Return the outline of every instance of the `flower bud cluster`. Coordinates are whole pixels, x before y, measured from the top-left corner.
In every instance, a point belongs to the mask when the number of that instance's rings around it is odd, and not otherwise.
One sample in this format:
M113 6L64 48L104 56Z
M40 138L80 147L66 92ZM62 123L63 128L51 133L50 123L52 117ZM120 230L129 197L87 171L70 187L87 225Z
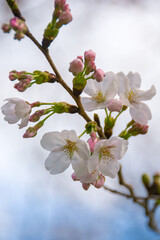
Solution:
M9 33L12 28L15 32L14 39L21 40L23 37L24 39L25 34L28 30L26 23L24 21L17 17L15 17L11 19L9 24L3 24L2 27L3 32L8 33Z
M96 79L97 82L101 82L103 79L105 75L104 71L102 69L96 68L95 60L96 54L91 50L87 50L89 51L85 51L84 55L84 59L83 60L83 56L79 56L71 62L70 63L69 71L74 75L73 82L73 91L75 95L80 95L85 87L88 79Z
M66 25L70 22L72 21L72 15L69 6L69 4L66 4L66 0L55 0L55 9L53 13L53 17L51 22L48 25L44 32L42 43L42 45L44 48L48 48L51 43L57 36L59 32L59 29L63 26L61 25Z
M13 81L17 79L19 82L14 85L14 89L15 88L20 92L24 92L27 88L31 87L34 83L39 84L41 84L47 82L54 83L56 79L55 75L48 72L47 71L43 72L39 71L34 71L33 73L29 73L24 71L17 72L19 71L14 70L9 73L9 78L12 82Z

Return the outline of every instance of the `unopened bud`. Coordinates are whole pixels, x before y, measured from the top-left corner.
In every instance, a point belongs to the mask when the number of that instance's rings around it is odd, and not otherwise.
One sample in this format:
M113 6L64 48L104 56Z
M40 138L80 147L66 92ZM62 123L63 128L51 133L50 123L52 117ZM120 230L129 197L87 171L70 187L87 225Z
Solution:
M148 175L149 174L143 174L142 177L142 181L146 188L148 188L150 184L150 179Z
M58 27L58 29L63 25L65 25L72 21L73 17L72 19L72 15L70 11L71 10L67 10L63 12L62 13L59 18L59 21L55 24L57 25L55 25L57 29Z
M35 128L33 127L31 127L27 129L23 136L23 138L31 138L37 135L37 132Z
M90 183L82 183L82 185L83 189L87 191L89 189L90 185Z
M17 17L15 17L10 20L10 25L14 30L19 32L20 33L25 33L29 30L28 29L24 21L23 21L19 18Z
M90 121L92 122L88 122L85 126L87 135L88 134L91 134L93 132L97 132L97 123L94 121Z
M82 61L80 60L82 59L77 58L75 59L71 62L70 63L69 71L73 73L75 75L76 75L81 72L83 71L84 65Z
M47 109L41 109L43 110L39 110L35 112L35 113L30 116L29 121L34 122L38 121L40 118L42 116L48 112L48 111L45 110Z
M14 71L9 72L9 79L12 81L16 80L18 77L18 72L16 70L12 70Z
M105 74L103 70L101 69L96 69L93 75L93 78L96 79L97 82L101 82L105 76Z
M101 173L98 178L93 184L95 187L99 189L99 188L103 187L103 186L105 182L105 178Z
M85 87L87 82L84 77L78 76L78 75L74 77L73 82L73 92L75 96L79 96L82 92Z
M4 33L9 33L11 29L11 26L9 24L4 23L4 25L3 23L1 29L2 29Z
M25 79L20 80L20 82L14 85L14 89L15 88L20 92L24 92L29 86L30 88L30 85L31 79L29 78Z
M91 61L87 62L87 64L85 74L87 75L92 72L96 70L96 66L94 61Z
M111 99L113 100L110 100L107 106L108 110L112 112L117 111L115 112L120 112L122 110L122 106L123 106L121 101L116 99Z
M91 138L87 139L89 140L87 141L90 147L90 150L93 154L95 145L98 141L98 139L95 132L92 132L91 134Z
M18 32L14 35L14 39L20 40L19 41L25 37L24 33L22 32Z
M91 49L87 51L86 50L84 54L85 62L94 61L95 61L96 54L91 50Z
M55 0L55 8L58 9L56 8L61 9L62 9L66 3L66 0Z
M80 180L75 173L72 173L71 178L72 176L73 181L79 181Z
M133 134L131 135L135 136L139 134L146 134L148 131L148 125L142 125L136 122L132 125L132 126L128 131L128 133Z

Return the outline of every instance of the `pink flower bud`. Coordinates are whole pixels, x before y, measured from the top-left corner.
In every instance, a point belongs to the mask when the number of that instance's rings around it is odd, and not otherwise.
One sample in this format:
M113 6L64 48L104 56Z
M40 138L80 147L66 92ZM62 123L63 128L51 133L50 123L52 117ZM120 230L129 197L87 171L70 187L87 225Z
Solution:
M77 58L81 60L83 63L83 56L77 56Z
M136 122L136 123L133 124L131 128L130 128L128 132L131 133L135 133L135 132L139 134L146 134L148 131L149 126L147 125L142 125Z
M96 54L91 50L87 50L89 51L85 51L84 56L86 62L93 61L95 61Z
M113 100L110 100L107 106L108 110L112 112L117 111L115 112L120 112L123 106L122 102L121 101L116 99L111 99Z
M88 62L86 68L87 66L86 71L87 72L85 72L87 76L90 72L92 72L96 70L96 66L94 61L90 61Z
M59 28L63 25L65 25L72 21L73 17L72 19L72 15L70 11L69 10L62 12L62 13L59 18L59 20L56 24L56 28Z
M32 107L30 108L37 107L38 107L42 104L38 101L37 101L29 105Z
M35 113L30 116L29 121L34 122L38 121L42 115L43 116L45 113L45 109L41 109L43 110L39 110L35 112Z
M83 189L87 191L89 189L90 185L90 183L82 183L82 185Z
M96 188L100 188L104 185L105 181L105 178L101 173L98 178L93 184Z
M62 7L66 4L66 0L55 0L55 8L61 8L59 9L64 8Z
M65 4L63 7L63 12L66 11L70 11L70 9L69 4Z
M27 32L28 29L24 21L23 21L17 17L15 17L10 20L10 25L15 31L19 31L18 32L16 35L16 39L21 40L19 39L17 38L21 36L21 39L23 35L21 34Z
M14 39L20 40L25 37L24 33L22 32L18 32L14 35Z
M76 75L81 72L83 71L84 65L82 61L78 58L77 58L71 62L70 63L69 71L71 72L75 75Z
M90 147L90 150L93 154L95 145L98 141L98 140L95 132L92 132L91 134L91 138L87 139L89 140L87 141Z
M80 180L75 173L72 173L71 178L72 176L73 181L79 181Z
M13 28L18 30L18 28L20 20L18 17L15 17L11 19L10 22L10 26Z
M33 127L31 127L27 129L23 136L23 138L30 138L35 136L36 134L37 136L37 130Z
M31 79L27 78L29 79L24 79L20 80L20 82L14 85L14 89L15 87L19 92L23 92L24 91L30 86Z
M4 23L4 25L3 23L1 29L2 29L4 33L9 33L11 29L11 26L9 24Z
M105 74L103 70L101 69L96 69L93 75L93 78L96 79L97 82L101 82L105 76Z
M12 82L13 81L17 79L18 75L17 73L19 73L15 70L14 70L9 73L9 78Z

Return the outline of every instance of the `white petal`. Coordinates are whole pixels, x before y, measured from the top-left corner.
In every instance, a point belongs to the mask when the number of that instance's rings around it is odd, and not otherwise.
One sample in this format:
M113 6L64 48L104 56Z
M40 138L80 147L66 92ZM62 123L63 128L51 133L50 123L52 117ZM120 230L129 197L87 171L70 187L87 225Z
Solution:
M60 132L54 131L56 132L49 132L45 134L44 135L41 140L41 142L40 142L42 147L49 151L51 151L58 147L61 147L66 145L66 142L62 137Z
M78 177L82 176L86 171L87 167L87 161L81 158L77 151L74 151L74 152L71 162L72 166L74 171Z
M17 102L15 107L15 111L16 115L20 118L22 118L27 114L30 112L31 108L31 106L24 101L22 100L18 102Z
M143 125L147 124L149 119L150 121L152 117L152 116L151 112L149 108L146 104L140 102L138 103L133 103L132 106L134 106L130 108L130 113L134 121L139 123Z
M126 96L127 95L125 95L121 93L119 95L121 101L123 105L127 106L131 106L131 104Z
M129 88L132 89L139 89L141 84L141 78L139 74L140 73L135 73L129 72L127 76L129 80Z
M138 97L135 99L138 101L142 101L149 100L153 98L154 95L155 97L156 91L156 90L153 84L150 89L146 91L141 91L143 90L139 91L138 92Z
M128 141L125 140L121 138L117 137L114 137L118 139L116 140L115 138L116 142L111 144L113 145L111 146L114 146L113 151L113 152L115 159L121 159L124 155L126 152L128 148ZM112 147L111 149L111 154L112 152Z
M109 100L114 98L117 93L118 89L118 79L117 75L112 72L107 72L105 75L105 76L102 82L101 81L102 88L102 92L106 98L106 100Z
M15 115L15 109L14 111L15 107L15 104L11 103L12 102L8 102L2 106L1 109L3 114L6 115Z
M82 104L83 106L86 111L93 111L99 109L103 109L107 107L108 102L104 101L106 102L95 102L97 101L91 98L83 97L81 98Z
M84 87L84 92L89 95L89 96L94 97L96 93L102 90L101 83L102 82L97 82L96 80L90 79L86 81L88 82L87 83L85 89Z
M97 151L93 151L95 152L90 157L88 160L88 167L89 173L92 173L93 172L98 168L99 164L99 154L101 154Z
M79 138L76 144L76 146L77 150L76 150L81 158L87 161L90 155L90 149L88 143L87 143L84 141L80 139Z
M66 140L70 140L72 142L76 142L78 138L76 132L73 130L63 130L60 134L63 139Z
M98 176L99 176L100 172L97 170L91 173L88 172L88 169L85 174L80 177L80 181L83 183L92 183L97 180Z
M121 94L126 95L129 90L129 86L128 79L124 73L123 72L119 72L117 75L118 79L118 94Z
M8 115L4 117L4 120L8 122L9 124L13 124L18 122L19 120L19 118L15 115Z
M101 160L99 165L99 169L103 175L108 176L112 178L114 178L117 174L119 170L120 166L118 161L116 160L106 161L108 160Z
M50 171L50 174L58 174L63 172L68 168L70 164L70 161L66 154L62 151L58 151L54 150L56 151L52 151L49 155L45 162L45 165L46 169Z
M22 118L21 123L19 125L19 129L20 129L27 126L29 118L29 115L26 115L26 116Z

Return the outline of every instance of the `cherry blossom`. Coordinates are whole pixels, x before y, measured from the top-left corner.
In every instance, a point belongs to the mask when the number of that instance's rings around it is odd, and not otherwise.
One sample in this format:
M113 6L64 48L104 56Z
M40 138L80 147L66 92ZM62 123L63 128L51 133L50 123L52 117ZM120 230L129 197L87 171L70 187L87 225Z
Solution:
M69 166L71 164L73 169L78 177L82 175L83 175L86 170L87 166L87 161L89 157L90 153L88 144L84 141L78 138L75 131L73 130L64 130L61 132L49 132L45 134L42 138L41 143L42 147L49 151L51 151L45 162L45 165L46 169L50 171L50 174L57 174L61 173L66 170Z
M5 100L8 101L8 102L1 107L2 113L5 115L4 120L6 120L9 124L13 124L17 122L21 119L21 124L20 122L19 127L20 129L27 126L29 118L29 115L31 111L31 107L28 103L21 99L17 98L9 98Z
M115 177L119 170L119 164L118 160L122 158L127 150L128 145L128 141L125 140L119 137L112 137L109 139L105 140L101 140L96 143L93 154L90 157L88 161L88 168L90 173L94 173L95 171L95 169L99 169L100 172L104 175L113 178Z
M156 94L156 90L153 84L150 89L146 91L139 90L141 83L141 78L139 74L135 73L129 72L127 76L123 73L121 72L117 74L118 78L119 87L118 92L119 92L120 100L122 101L123 105L131 107L130 108L130 113L134 121L135 121L143 125L147 124L148 120L151 120L152 117L151 112L149 108L146 104L141 102L141 101L150 100Z
M107 72L102 82L98 82L94 80L90 79L91 80L87 80L87 84L84 90L84 92L90 96L92 97L82 97L82 102L83 106L86 111L92 111L98 109L102 109L106 108L109 101L113 99L117 93L118 88L117 81L117 76L112 72Z

